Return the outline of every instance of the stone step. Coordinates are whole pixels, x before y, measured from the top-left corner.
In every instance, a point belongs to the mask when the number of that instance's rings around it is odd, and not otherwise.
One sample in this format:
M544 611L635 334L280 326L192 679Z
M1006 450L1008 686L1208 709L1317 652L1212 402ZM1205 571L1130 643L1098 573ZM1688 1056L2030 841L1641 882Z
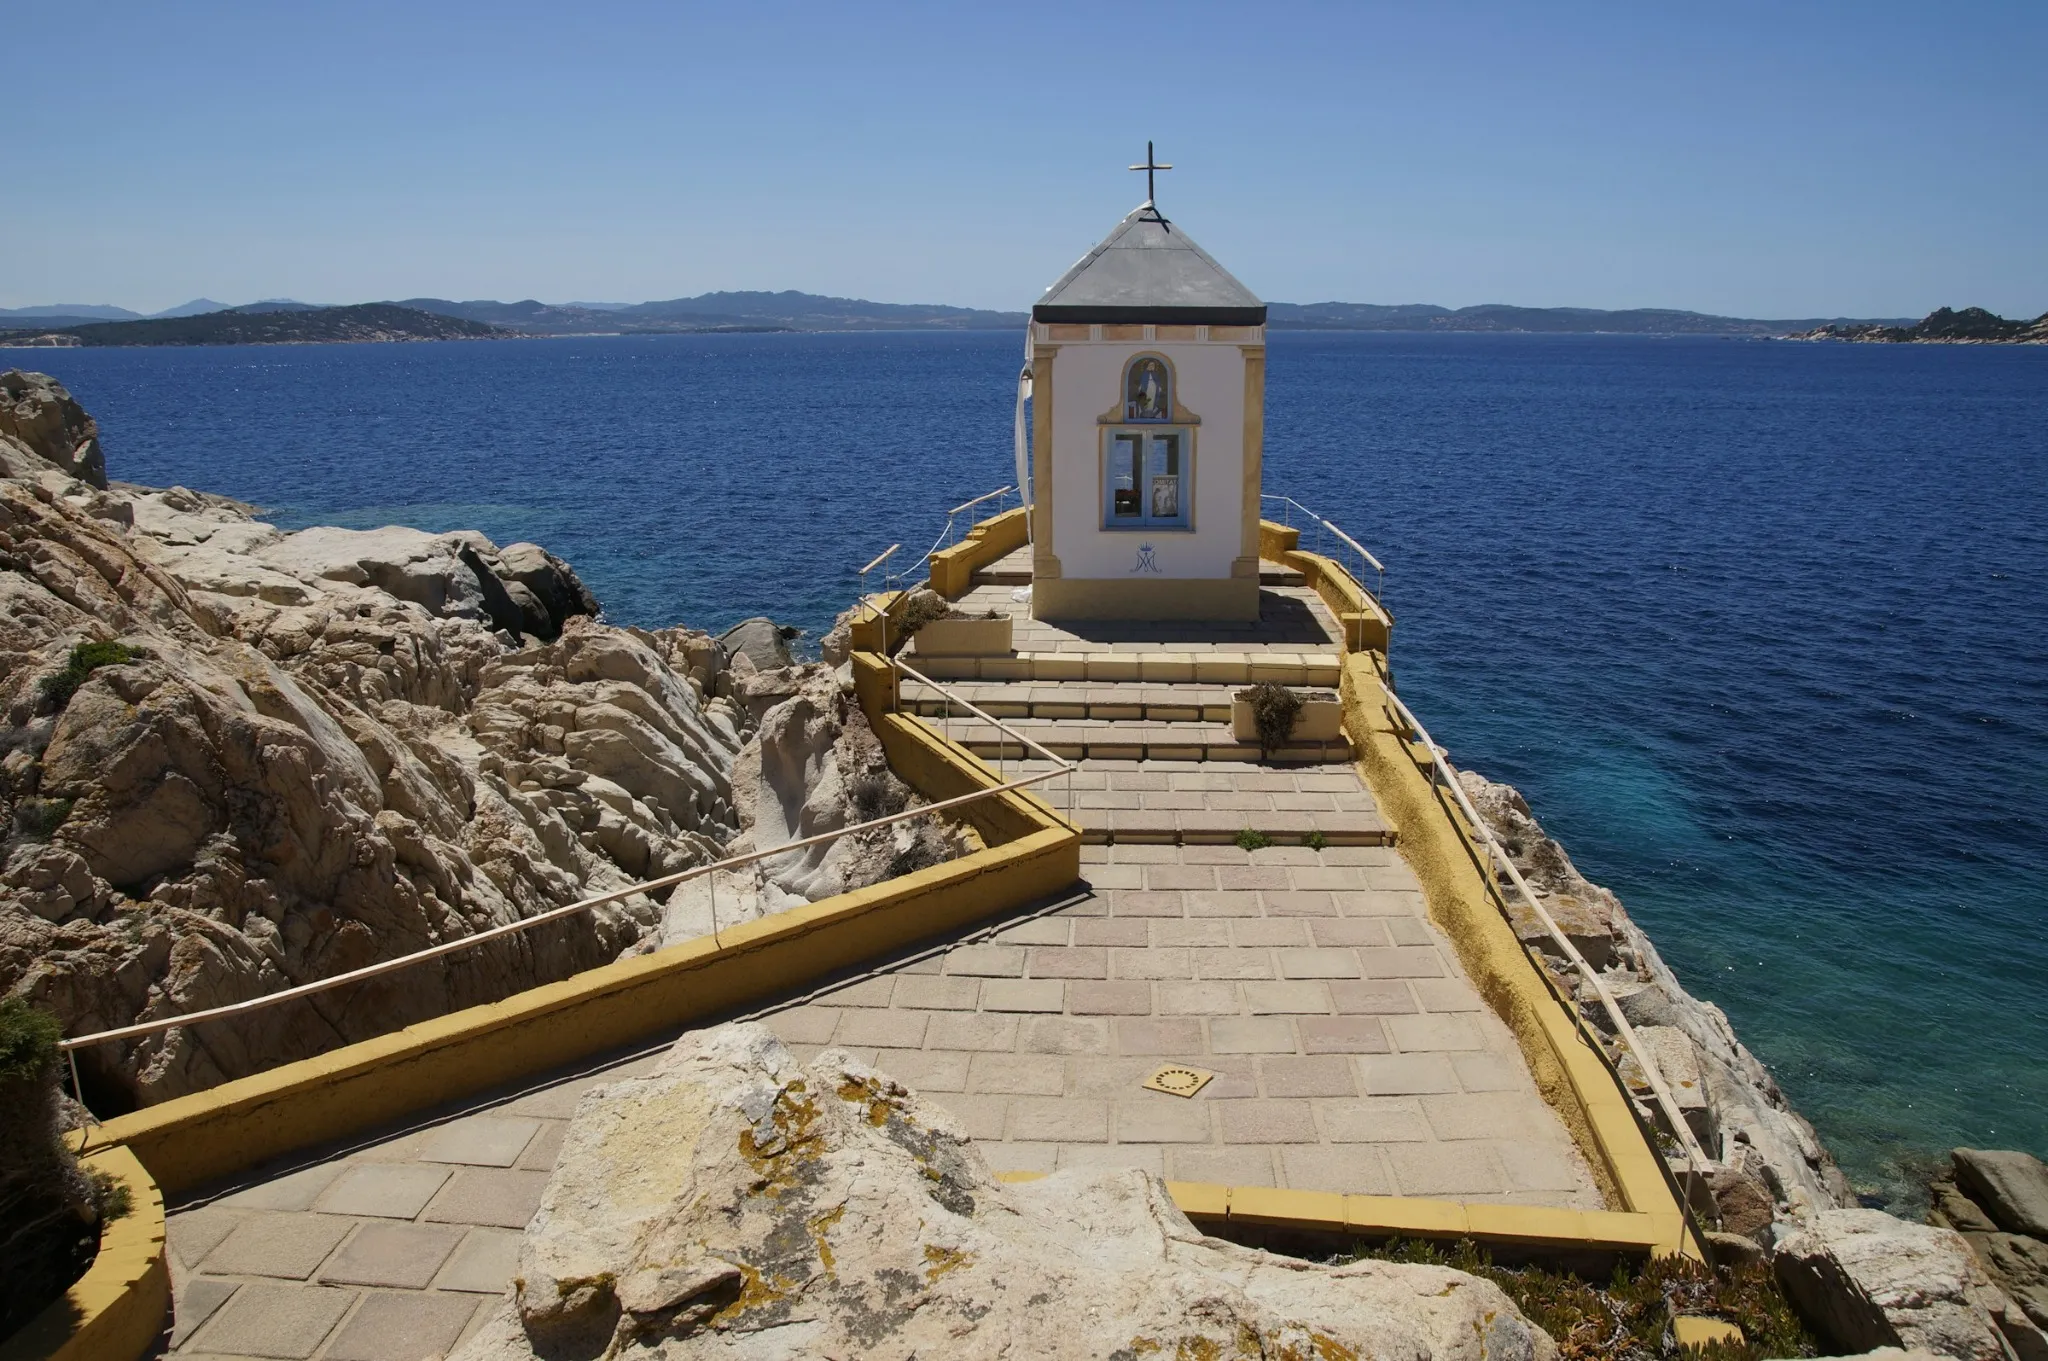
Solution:
M1350 761L1352 752L1346 740L1292 744L1264 758L1257 744L1238 741L1228 723L1203 722L1099 721L1021 717L1003 720L1007 726L1065 760L1238 761L1266 764L1320 764ZM972 715L956 714L950 719L925 719L985 760L1006 756L1015 759L1020 755L1020 742Z
M1034 578L1028 564L1020 568L1007 566L999 563L976 571L971 577L971 585L976 587L987 586L1012 586L1029 585Z
M1247 829L1274 845L1308 845L1319 834L1323 845L1392 845L1393 835L1375 812L1291 813L1195 810L1171 811L1083 809L1079 815L1085 844L1140 844L1221 845L1235 843Z
M1175 652L1165 646L1158 650L1081 652L1020 652L998 657L926 656L916 653L914 640L904 660L934 680L1041 681L1083 681L1111 683L1243 685L1265 681L1294 686L1337 687L1342 663L1337 652L1302 652L1278 650Z
M946 685L960 698L1000 718L1026 717L1073 720L1229 723L1234 686L1113 684L1082 681L1017 683L1011 682L962 681ZM939 692L914 681L905 680L899 692L904 709L929 719L963 711Z
M1027 558L1020 562L1007 558L975 571L971 579L971 586L1017 586L1032 584L1033 574ZM1260 581L1263 586L1304 586L1307 580L1301 571L1266 561L1261 564Z

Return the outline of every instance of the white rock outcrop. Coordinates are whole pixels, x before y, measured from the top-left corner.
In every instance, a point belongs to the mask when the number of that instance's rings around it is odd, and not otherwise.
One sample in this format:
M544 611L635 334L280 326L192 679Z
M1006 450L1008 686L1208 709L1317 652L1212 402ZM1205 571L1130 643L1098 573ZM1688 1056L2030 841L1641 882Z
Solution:
M538 1214L525 1233L513 1295L457 1355L464 1361L628 1354L653 1358L863 1358L868 1361L1268 1356L1549 1361L1556 1349L1494 1285L1450 1269L1370 1261L1332 1268L1205 1238L1179 1213L1159 1180L1134 1170L1069 1171L1019 1186L999 1183L945 1113L839 1051L800 1066L765 1027L739 1024L685 1035L653 1074L593 1090L580 1105Z
M889 769L882 747L854 698L828 667L817 663L750 675L736 656L734 692L739 704L758 717L732 768L733 801L741 832L726 848L729 856L815 837L906 810L925 802ZM723 927L865 886L964 854L973 847L962 828L937 817L907 819L889 827L864 830L679 886L665 906L657 944L667 945L713 933L713 924Z
M738 830L730 771L750 725L733 701L723 651L704 633L607 628L572 570L538 547L408 530L279 532L237 502L185 490L106 485L93 426L59 386L38 375L0 376L0 795L0 990L22 993L78 1033L240 1001L447 940L716 857ZM662 905L636 896L569 921L272 1011L82 1053L90 1087L119 1101L158 1101L609 961L656 930Z
M1818 1213L1779 1244L1774 1261L1777 1276L1805 1317L1845 1347L1874 1348L1893 1346L1930 1351L1962 1361L2048 1361L2048 1340L1990 1280L1962 1236L1951 1230L1906 1222L1872 1209L1838 1209Z

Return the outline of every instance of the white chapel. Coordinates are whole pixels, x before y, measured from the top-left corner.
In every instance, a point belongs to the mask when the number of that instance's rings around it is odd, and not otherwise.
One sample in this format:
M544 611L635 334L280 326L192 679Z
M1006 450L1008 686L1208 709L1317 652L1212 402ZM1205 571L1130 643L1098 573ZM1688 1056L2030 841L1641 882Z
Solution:
M1266 305L1164 215L1149 197L1049 289L1033 308L1030 327L1033 615L1045 619L1189 619L1254 622L1259 616L1259 541ZM1148 191L1157 166L1147 152Z

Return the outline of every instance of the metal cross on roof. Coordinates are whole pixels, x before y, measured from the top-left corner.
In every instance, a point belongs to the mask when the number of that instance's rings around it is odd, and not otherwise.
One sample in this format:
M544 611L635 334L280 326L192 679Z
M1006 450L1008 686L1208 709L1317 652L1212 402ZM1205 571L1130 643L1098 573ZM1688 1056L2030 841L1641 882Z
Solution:
M1170 164L1157 163L1152 141L1148 140L1147 149L1147 159L1145 163L1128 167L1132 171L1144 170L1147 174L1147 204L1153 203L1155 199L1154 172L1162 170L1170 170L1174 167Z

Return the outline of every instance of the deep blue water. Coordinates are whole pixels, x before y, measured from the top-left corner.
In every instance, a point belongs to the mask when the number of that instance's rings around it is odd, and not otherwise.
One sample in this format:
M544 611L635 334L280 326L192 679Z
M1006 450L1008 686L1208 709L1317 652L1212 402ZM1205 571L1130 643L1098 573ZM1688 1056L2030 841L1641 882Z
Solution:
M1694 991L1722 1005L1866 1192L1896 1196L1923 1162L1956 1143L2048 1150L2048 348L1808 346L1701 339L1276 334L1269 359L1267 490L1289 492L1348 528L1386 561L1401 690L1459 762L1519 785L1589 874L1617 889ZM0 359L50 369L99 417L114 477L223 492L262 504L280 524L463 526L544 543L573 562L619 622L719 627L753 612L821 629L854 592L852 569L894 540L922 552L949 506L1010 480L1011 386L1022 338L1005 333L607 338L510 343L14 352Z

